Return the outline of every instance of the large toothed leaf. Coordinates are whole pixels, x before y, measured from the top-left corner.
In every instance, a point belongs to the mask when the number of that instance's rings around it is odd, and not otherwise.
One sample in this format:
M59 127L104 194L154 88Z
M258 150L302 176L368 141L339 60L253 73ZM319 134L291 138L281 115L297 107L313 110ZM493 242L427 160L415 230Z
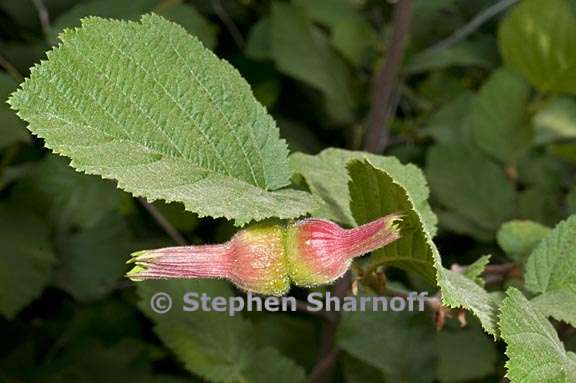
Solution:
M146 15L138 22L124 22L92 18L84 19L82 28L65 31L60 37L63 43L47 54L49 59L33 69L31 76L9 102L29 124L32 132L45 139L46 145L55 152L72 158L71 165L80 171L118 180L118 186L137 196L183 202L187 209L203 216L228 217L240 224L269 217L289 218L299 216L311 210L313 203L309 194L292 190L270 191L286 186L289 182L286 143L280 139L274 121L254 98L248 85L231 65L215 56L181 27L155 15Z
M576 93L576 17L570 7L569 0L524 0L514 9L502 23L499 32L499 45L504 59L507 64L521 73L534 85L542 91L565 92Z
M436 232L436 226L437 220L428 203L429 190L422 171L412 164L403 165L395 157L386 157L358 151L350 151L339 149L327 149L315 156L295 152L290 158L290 164L294 172L303 175L312 193L320 197L323 203L315 215L352 226L356 223L350 208L350 198L348 186L348 175L345 167L347 162L353 159L360 159L367 158L374 164L390 173L408 192L423 218L427 229L433 236Z
M506 365L508 371L507 376L513 383L539 383L543 382L558 383L568 383L576 381L576 354L566 351L551 323L547 320L545 316L536 309L530 303L518 290L512 288L507 291L507 297L503 302L501 309L500 320L501 335L508 345L506 353L509 359Z
M461 307L470 311L478 317L483 327L488 333L496 335L496 308L495 303L487 291L472 279L457 272L445 269L442 265L440 255L428 232L421 216L411 196L403 186L387 171L374 165L367 159L350 161L347 166L350 178L351 209L357 224L366 223L392 212L398 212L404 215L401 227L401 238L388 246L373 253L371 260L373 264L391 265L414 272L440 288L444 305L455 308ZM476 273L482 272L475 265Z

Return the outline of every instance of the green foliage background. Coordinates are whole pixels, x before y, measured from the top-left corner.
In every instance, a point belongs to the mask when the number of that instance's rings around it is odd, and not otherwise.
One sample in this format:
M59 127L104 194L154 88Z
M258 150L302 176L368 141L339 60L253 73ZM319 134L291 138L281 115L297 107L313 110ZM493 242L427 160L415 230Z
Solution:
M362 224L394 210L404 212L408 225L401 241L354 263L360 294L383 293L373 270L385 272L388 285L401 290L441 292L449 316L440 331L435 328L434 313L345 313L335 333L335 347L341 350L333 373L324 382L501 382L505 375L513 382L576 382L576 144L576 2L565 0L416 0L398 87L398 109L390 123L390 142L382 154L359 153L365 133L373 80L389 49L392 5L379 0L225 0L219 1L119 0L0 0L0 293L0 382L303 382L317 365L326 325L321 318L301 313L249 313L231 318L217 313L151 313L147 299L159 290L175 296L189 290L227 297L238 293L225 281L159 281L134 285L123 277L130 251L174 244L140 202L129 194L177 202L153 204L190 243L225 242L243 223L272 217L295 218L308 214L332 219L347 227ZM37 137L5 102L57 42L59 33L88 16L133 20L153 12L184 27L178 28L155 17L144 19L151 29L90 19L81 30L61 35L80 55L66 45L50 54L50 60L33 70L33 80L10 101ZM510 6L449 46L437 45L490 7L507 2ZM192 77L207 90L188 98L163 90L171 84L186 84ZM98 82L99 69L127 77L116 92ZM149 48L146 41L174 42L176 54L168 55L164 46ZM150 114L130 112L133 93ZM140 66L137 72L122 67L124 53ZM79 77L76 94L57 93ZM457 307L466 310L467 325L460 329ZM223 64L184 31L232 65ZM80 59L94 60L92 72L78 63ZM122 49L111 53L104 48L111 41ZM294 288L290 292L301 299L308 291ZM134 170L135 159L151 164ZM177 189L183 179L196 187ZM38 16L45 4L49 20ZM138 150L143 141L154 150ZM157 79L152 87L143 78Z

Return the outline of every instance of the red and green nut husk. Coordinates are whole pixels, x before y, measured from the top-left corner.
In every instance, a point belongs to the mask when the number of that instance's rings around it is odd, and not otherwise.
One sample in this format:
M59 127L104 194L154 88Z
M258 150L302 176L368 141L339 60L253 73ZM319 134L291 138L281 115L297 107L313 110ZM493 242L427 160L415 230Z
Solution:
M127 275L131 280L138 281L152 279L187 278L225 278L244 290L256 293L270 295L283 295L288 291L291 283L300 286L312 287L331 283L346 272L354 258L382 247L401 237L398 223L401 218L396 214L392 214L352 229L344 229L330 221L322 219L307 219L285 226L274 224L258 224L239 231L229 242L214 245L182 246L136 252L130 262L137 264Z

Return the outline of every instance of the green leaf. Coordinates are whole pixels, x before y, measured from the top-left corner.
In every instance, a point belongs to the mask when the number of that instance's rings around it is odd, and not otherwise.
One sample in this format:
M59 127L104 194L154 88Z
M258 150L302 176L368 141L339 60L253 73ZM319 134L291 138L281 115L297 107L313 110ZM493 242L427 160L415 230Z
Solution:
M505 163L511 163L518 159L529 149L532 142L533 131L527 120L527 106L530 93L530 87L520 76L506 69L499 69L493 73L489 80L482 87L476 99L472 110L471 123L473 134L478 146L488 154Z
M90 337L75 339L47 363L34 371L29 366L25 369L36 373L33 379L25 380L41 383L70 382L105 382L136 381L140 383L193 383L197 381L168 375L161 375L153 374L149 348L146 343L136 339L125 338L106 343L98 339Z
M442 268L439 264L440 260L437 256L438 284L442 293L442 302L445 306L453 308L463 308L473 313L479 319L483 329L488 333L496 337L498 333L496 322L496 312L498 305L497 297L490 294L480 285L466 276L456 272Z
M539 110L533 118L533 122L536 136L534 141L538 144L545 144L565 139L572 139L576 138L576 99L564 96L553 99L546 103L543 108Z
M43 217L55 228L58 237L66 237L69 233L94 227L105 217L111 213L119 210L122 193L117 190L113 182L103 180L99 178L78 173L69 167L66 160L57 156L49 155L35 166L13 189L12 198L20 204L30 206L30 210Z
M470 122L469 124L472 105L475 98L472 92L466 91L452 100L442 104L438 110L432 114L426 126L426 131L439 143L460 143L471 142Z
M499 228L501 224L511 218L515 209L516 192L512 184L507 178L503 170L496 164L477 150L470 147L444 144L432 147L428 152L426 168L426 173L433 195L444 205L484 229L494 232Z
M499 37L500 50L507 65L523 74L535 87L542 91L576 93L576 17L570 8L567 0L548 0L545 7L540 0L524 0L507 16L500 26Z
M305 381L305 371L299 366L290 360L282 356L279 352L272 348L263 348L254 355L251 367L246 371L245 376L247 382L262 383L276 382L279 383L297 383Z
M91 301L105 297L115 286L127 270L125 263L131 250L130 241L130 233L122 217L118 214L113 214L102 220L92 228L73 234L58 243L59 254L59 262L54 275L57 286L71 294L77 301Z
M529 221L513 220L502 225L497 234L497 240L500 247L510 256L518 260L525 260L527 257L546 235L548 235L551 229L536 222Z
M414 206L412 201L405 188L395 182L394 178L382 169L374 166L367 160L353 160L348 163L347 168L349 173L350 207L356 222L360 225L392 213L398 213L403 215L401 227L400 238L387 246L373 252L370 261L374 264L384 264L414 271L434 285L436 278L436 272L433 253L420 217Z
M381 370L368 364L363 362L358 359L353 357L349 354L345 354L342 359L343 371L347 383L386 383L386 380Z
M290 218L300 216L313 209L314 202L307 193L291 190L269 191L288 185L289 179L286 143L278 138L278 131L273 120L254 98L248 85L229 64L217 58L182 28L158 16L148 14L138 22L125 22L91 18L83 20L83 28L65 31L61 36L63 43L48 54L48 60L33 69L31 76L9 102L30 125L30 130L45 139L46 145L55 152L72 158L71 165L79 171L117 180L120 188L149 199L183 202L187 209L202 216L224 217L235 220L238 225L270 217Z
M56 40L56 34L67 28L80 26L80 20L88 16L96 16L107 18L129 20L136 20L142 15L153 11L183 26L190 33L196 36L207 47L211 49L216 45L217 29L213 24L209 22L192 6L175 2L163 2L159 0L120 1L112 0L96 0L79 4L69 10L69 11L58 17L52 26L54 33L51 39Z
M377 41L377 36L375 31L366 19L355 13L354 15L338 21L334 26L331 39L333 46L347 59L353 64L358 67L365 61L370 50L375 48Z
M566 220L559 223L537 246L528 259L526 271L526 287L536 293L541 293L555 291L572 286L576 285L576 253L573 251L576 247L576 214Z
M14 91L17 87L17 83L1 71L0 74L0 150L18 142L27 142L31 139L28 133L24 128L24 124L10 108L5 102L12 91Z
M292 4L296 5L305 9L308 15L315 21L327 27L334 28L339 23L357 15L357 10L349 0L292 0Z
M337 333L337 343L346 352L365 363L380 370L386 382L426 383L433 382L437 363L437 347L434 327L429 318L421 313L400 312L367 311L365 312L345 312Z
M213 382L233 383L242 382L267 383L273 378L281 378L280 382L304 382L304 371L293 362L279 354L276 350L258 346L255 341L254 328L250 322L239 315L231 316L224 312L200 310L193 312L183 312L183 297L185 293L193 292L213 298L218 297L228 298L233 296L233 292L229 284L220 280L172 280L168 281L155 281L138 284L139 306L155 323L155 331L162 340L176 355L189 371ZM158 292L168 293L174 303L172 309L164 314L155 313L150 306L151 298Z
M473 280L457 272L445 269L442 265L440 255L424 225L422 219L406 189L383 169L375 167L366 158L364 161L354 160L347 164L351 180L350 184L351 208L357 223L363 224L392 212L399 212L404 215L401 227L401 238L388 246L375 252L371 259L371 263L391 265L415 272L422 277L440 288L443 304L452 308L463 308L472 312L479 318L483 327L488 333L496 335L495 315L496 305L491 296Z
M517 167L518 181L521 184L534 187L545 188L552 190L563 190L565 185L565 181L570 175L570 170L567 166L552 155L546 154L532 153L518 161Z
M51 269L54 259L51 247L48 227L45 223L28 212L0 204L0 242L2 246L2 255L0 259L0 314L10 319L16 316L16 314L33 300L39 296L51 278Z
M542 239L532 252L528 260L526 270L526 287L539 295L533 299L533 305L545 315L576 325L576 311L571 303L576 300L576 257L573 250L576 245L576 214L560 223Z
M241 380L244 371L251 364L251 356L254 351L250 338L251 324L239 316L231 317L225 313L202 311L187 313L182 310L182 296L188 292L205 293L211 297L232 297L232 291L226 282L214 280L172 280L138 284L138 292L140 299L139 307L155 322L155 331L163 341L185 365L188 370L203 377L208 380L222 382L236 382ZM150 303L153 296L159 292L168 293L176 304L171 311L165 314L157 314L151 310Z
M498 355L494 343L476 327L472 328L469 326L465 329L459 329L455 331L445 330L438 332L437 337L439 352L439 365L437 373L437 377L441 383L464 382L482 378L490 374L494 373L496 364L498 359Z
M327 149L315 156L298 153L293 154L290 158L290 164L294 172L302 175L306 181L312 193L320 197L324 202L320 209L315 212L315 216L334 220L353 227L356 222L350 210L350 196L348 186L348 176L345 165L349 160L367 158L378 167L386 170L406 189L417 207L425 223L427 230L433 236L436 232L436 226L437 220L428 203L429 190L426 181L420 169L411 164L403 165L395 157L386 157L358 151L348 151L340 149Z
M319 346L317 340L319 330L317 324L306 317L300 317L292 315L279 313L267 313L263 312L256 315L252 314L251 318L257 331L255 336L259 344L266 346L271 346L300 365L308 369L312 369L317 361ZM297 338L293 334L298 334Z
M557 320L563 321L569 324L573 327L576 327L576 306L572 303L576 301L576 284L572 284L562 289L544 293L531 300L531 304L543 313L544 315L552 317Z
M325 35L319 29L315 28L304 9L294 5L278 2L272 4L271 27L271 38L272 54L279 71L313 87L324 94L326 108L332 118L338 123L344 124L352 121L354 105L350 87L350 73L345 63L330 46Z
M245 52L246 56L255 60L265 60L272 59L271 46L271 30L270 17L266 16L259 19L250 29L246 43Z
M439 218L439 224L441 228L447 231L462 235L467 235L472 237L481 242L493 242L494 237L492 229L488 230L479 226L470 220L454 212L446 210L436 210Z
M484 271L487 265L489 264L491 257L490 255L484 255L479 258L474 262L465 268L464 275L468 278L474 281L481 286L484 286L485 282L481 275Z
M554 328L544 315L534 308L524 296L516 288L510 288L501 307L500 321L501 335L508 346L506 353L509 359L506 365L508 371L507 376L513 383L539 383L543 382L558 383L567 383L576 381L576 353L566 352Z
M552 226L564 217L561 207L563 196L560 190L553 188L548 185L531 186L520 193L518 197L518 216L523 219L535 221L548 226Z
M576 285L576 254L574 250L576 247L576 214L566 220L561 222L542 240L531 254L526 267L526 287L536 293L541 293L562 290Z
M99 178L78 173L68 166L66 160L50 155L35 166L12 190L12 200L23 205L28 205L36 214L45 218L52 226L54 247L58 255L58 261L54 274L55 284L80 301L88 301L101 298L111 291L126 269L125 260L131 249L129 245L130 234L120 211L122 193L118 191L113 183Z

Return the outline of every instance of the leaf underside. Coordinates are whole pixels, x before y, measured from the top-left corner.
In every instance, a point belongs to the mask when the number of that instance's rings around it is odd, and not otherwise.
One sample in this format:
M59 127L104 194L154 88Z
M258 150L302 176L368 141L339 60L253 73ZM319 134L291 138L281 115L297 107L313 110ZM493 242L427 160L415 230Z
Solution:
M401 238L388 246L375 252L373 262L391 265L415 272L425 279L437 285L441 291L443 304L452 308L463 308L470 311L477 316L486 332L496 336L496 306L494 301L485 289L470 278L457 272L445 269L442 265L440 255L411 197L405 188L383 169L375 166L367 159L350 161L347 166L350 176L351 209L358 224L366 223L378 216L392 212L399 212L404 215L401 230Z

